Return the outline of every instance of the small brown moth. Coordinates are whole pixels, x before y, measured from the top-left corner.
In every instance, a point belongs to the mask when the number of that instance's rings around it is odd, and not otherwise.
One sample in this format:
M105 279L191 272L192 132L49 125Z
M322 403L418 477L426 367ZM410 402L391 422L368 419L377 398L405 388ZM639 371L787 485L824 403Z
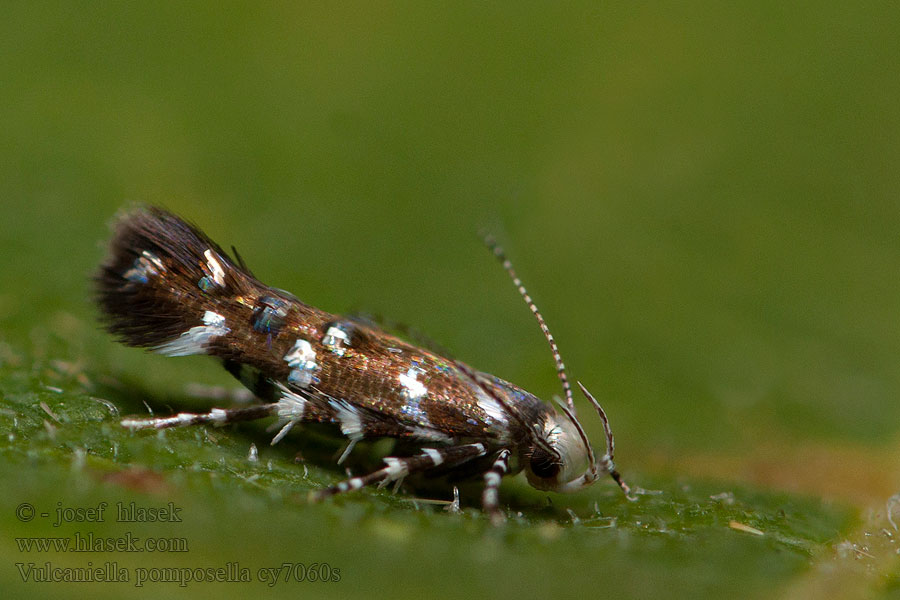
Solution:
M257 405L154 418L126 419L121 424L132 429L155 429L204 423L221 424L277 416L283 425L271 443L277 443L299 422L333 422L350 441L337 463L341 464L361 438L391 437L415 444L420 450L411 456L386 457L384 468L314 492L314 500L373 484L395 483L416 472L478 472L484 480L483 507L495 522L503 519L497 492L502 476L524 470L530 484L541 491L572 492L590 485L607 472L630 498L630 489L613 466L614 440L605 411L580 382L578 387L598 412L605 431L607 451L598 459L576 416L572 393L558 349L541 315L498 245L488 240L539 323L551 347L566 398L557 409L511 383L405 341L373 325L322 311L256 280L235 251L235 261L196 227L158 207L140 207L122 216L117 223L108 256L95 277L96 296L106 328L127 345L147 348L170 357L205 353L215 357L263 402Z

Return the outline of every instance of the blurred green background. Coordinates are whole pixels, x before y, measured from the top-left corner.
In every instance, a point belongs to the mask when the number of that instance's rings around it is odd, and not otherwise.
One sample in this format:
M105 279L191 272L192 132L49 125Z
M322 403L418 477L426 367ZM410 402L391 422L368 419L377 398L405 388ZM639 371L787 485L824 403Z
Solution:
M265 592L333 597L776 597L900 597L900 571L885 502L900 489L900 243L900 16L896 3L773 3L616 6L596 3L350 3L323 7L297 3L66 3L5 3L0 28L0 461L0 584L13 595L120 597L147 593L220 598ZM368 311L410 324L470 363L548 398L559 391L550 354L528 310L474 233L484 227L498 235L544 313L572 373L601 400L615 428L619 468L631 482L662 492L628 504L607 481L572 497L542 495L517 479L504 484L500 498L513 510L507 527L492 531L471 499L457 516L403 494L368 491L310 507L305 492L343 476L328 460L294 464L298 448L315 453L316 443L295 434L273 449L262 426L125 435L104 400L124 414L209 407L184 392L188 383L233 386L212 360L163 358L119 346L97 329L88 285L116 211L134 202L161 204L196 222L225 247L234 243L259 278L330 312ZM325 561L342 572L338 583L157 583L24 583L16 563L65 567L116 561L123 567L218 566L234 560L249 568ZM24 501L44 509L123 501L151 507L171 501L184 508L181 524L76 523L54 529L45 519L21 523L14 511ZM188 554L23 553L14 536L125 535L187 537ZM602 430L584 405L585 426L599 445ZM259 446L260 462L246 460L251 442Z

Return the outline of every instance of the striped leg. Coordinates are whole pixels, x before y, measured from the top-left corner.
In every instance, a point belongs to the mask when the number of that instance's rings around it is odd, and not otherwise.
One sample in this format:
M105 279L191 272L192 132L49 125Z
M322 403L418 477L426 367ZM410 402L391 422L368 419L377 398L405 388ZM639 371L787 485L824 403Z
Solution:
M498 490L503 476L508 472L508 463L510 452L508 449L502 449L498 455L492 466L484 475L485 487L482 496L482 501L483 509L490 517L492 524L497 525L501 524L505 519L503 514L499 508L499 494Z
M147 429L162 429L166 428L188 426L207 423L221 425L242 421L249 421L267 417L278 413L279 404L273 403L255 406L227 409L215 408L206 413L179 413L171 417L128 418L121 421L122 426L132 430Z
M312 492L310 496L310 501L318 501L337 494L357 489L376 483L383 485L393 481L398 481L411 474L426 471L437 466L442 465L453 467L484 455L487 451L482 443L474 443L437 449L431 448L422 448L422 454L409 457L387 457L383 459L387 466L364 476L350 478L333 486Z

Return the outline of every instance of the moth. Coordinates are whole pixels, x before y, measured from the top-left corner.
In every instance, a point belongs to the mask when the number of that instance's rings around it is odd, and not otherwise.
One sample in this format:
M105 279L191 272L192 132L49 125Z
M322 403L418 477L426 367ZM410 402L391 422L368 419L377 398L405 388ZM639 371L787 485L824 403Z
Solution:
M407 456L386 456L383 468L312 492L313 501L373 484L384 485L417 473L475 474L483 479L482 506L494 522L502 522L498 491L502 477L524 471L528 482L540 491L573 492L595 483L603 472L610 475L630 499L630 489L613 466L614 438L604 409L579 381L578 386L599 415L605 433L606 452L598 458L576 415L572 392L558 348L542 317L498 244L487 240L536 318L551 348L565 396L556 408L513 384L430 350L414 345L370 323L329 313L304 303L291 294L258 282L234 249L234 259L196 227L162 208L140 206L118 217L107 256L94 278L96 297L106 329L126 345L145 348L167 356L206 354L216 358L260 400L258 404L162 417L124 419L122 426L134 430L239 422L277 416L280 429L271 442L278 443L297 423L333 423L349 441L336 463L341 464L361 439L388 437L405 442L402 446L415 449Z

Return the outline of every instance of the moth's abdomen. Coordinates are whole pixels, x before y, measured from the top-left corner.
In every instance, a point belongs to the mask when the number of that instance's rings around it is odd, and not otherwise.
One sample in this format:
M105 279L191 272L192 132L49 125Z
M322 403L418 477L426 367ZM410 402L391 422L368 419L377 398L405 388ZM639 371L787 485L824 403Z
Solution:
M106 328L127 345L153 348L161 353L174 356L203 353L214 340L227 334L230 330L225 314L235 308L236 298L250 288L251 275L233 263L226 253L198 230L165 211L153 207L132 211L118 220L108 256L95 277L96 297Z

